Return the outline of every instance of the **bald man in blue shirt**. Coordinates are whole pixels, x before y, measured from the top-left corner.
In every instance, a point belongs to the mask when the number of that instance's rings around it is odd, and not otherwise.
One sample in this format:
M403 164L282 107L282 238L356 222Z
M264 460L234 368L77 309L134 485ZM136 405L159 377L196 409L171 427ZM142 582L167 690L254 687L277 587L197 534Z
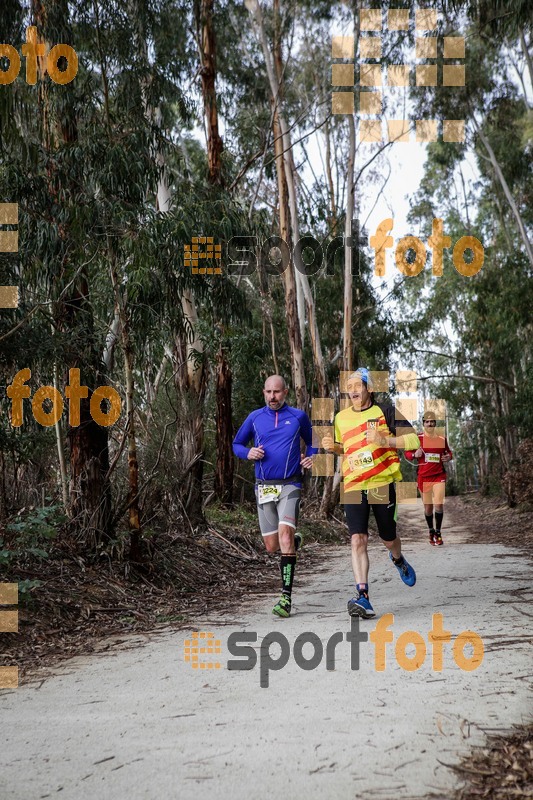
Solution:
M264 387L265 406L251 413L238 430L233 443L233 451L237 457L255 461L256 494L259 522L267 551L272 553L281 550L280 566L282 581L282 594L272 613L281 617L290 617L292 589L296 560L296 551L301 542L301 535L296 533L303 476L301 468L312 468L312 457L317 451L312 446L312 426L307 414L299 409L289 406L285 402L288 392L285 381L280 375L273 375L266 379ZM306 446L305 455L301 454L301 438Z

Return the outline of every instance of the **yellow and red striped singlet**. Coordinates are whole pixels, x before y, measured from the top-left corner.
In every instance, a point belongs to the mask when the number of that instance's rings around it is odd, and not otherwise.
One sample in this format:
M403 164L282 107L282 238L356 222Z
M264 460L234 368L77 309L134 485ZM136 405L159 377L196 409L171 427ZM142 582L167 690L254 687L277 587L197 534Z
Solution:
M388 426L382 409L374 403L369 409L358 411L351 407L339 412L335 417L335 441L343 446L344 454L342 458L342 472L344 484L344 491L363 490L384 485L402 480L399 456L396 448L381 447L376 443L366 444L365 435L367 430L376 429L380 435L389 437L393 435ZM418 447L418 438L414 432L402 436L402 445L407 448Z

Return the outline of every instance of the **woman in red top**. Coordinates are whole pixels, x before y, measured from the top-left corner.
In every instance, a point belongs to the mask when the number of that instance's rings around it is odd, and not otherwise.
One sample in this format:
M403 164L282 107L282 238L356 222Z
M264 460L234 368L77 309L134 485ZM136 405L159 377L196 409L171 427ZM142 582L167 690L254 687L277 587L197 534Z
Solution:
M405 456L411 461L415 461L418 465L417 484L423 500L425 517L429 530L429 543L436 546L443 544L441 529L443 517L443 507L445 492L446 473L443 464L454 458L445 437L435 435L436 417L432 412L425 412L423 419L424 433L419 435L421 446L415 451L406 451ZM433 524L433 505L435 509L435 528Z

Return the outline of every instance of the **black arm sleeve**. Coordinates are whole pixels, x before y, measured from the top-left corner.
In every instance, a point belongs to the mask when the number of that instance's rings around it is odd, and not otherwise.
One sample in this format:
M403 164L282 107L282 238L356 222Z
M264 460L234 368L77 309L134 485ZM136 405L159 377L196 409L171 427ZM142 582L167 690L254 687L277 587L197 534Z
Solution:
M415 430L409 422L403 415L396 411L395 406L387 405L382 406L378 404L378 405L385 417L387 425L393 436L403 436L412 433L417 435Z

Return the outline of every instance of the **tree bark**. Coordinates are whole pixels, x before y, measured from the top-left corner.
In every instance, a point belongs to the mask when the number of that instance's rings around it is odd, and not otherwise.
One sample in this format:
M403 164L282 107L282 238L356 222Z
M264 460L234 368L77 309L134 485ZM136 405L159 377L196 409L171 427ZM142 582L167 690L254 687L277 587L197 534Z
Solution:
M175 440L175 469L176 477L174 497L193 528L205 525L202 498L204 442L204 403L207 379L206 372L206 363L203 343L198 334L198 316L194 297L190 289L185 289L180 300L186 333L175 332L171 351L177 406L177 422ZM164 155L154 142L154 158L161 171L157 186L157 208L160 213L168 213L171 208L171 194L167 179ZM145 113L153 125L161 127L161 110L151 108L144 99Z
M72 368L79 368L81 376L89 387L89 397L80 402L80 426L69 428L67 434L70 452L70 499L69 516L87 546L94 548L111 532L111 489L107 474L109 468L108 431L93 420L90 411L90 397L95 386L105 383L103 365L98 351L94 329L94 317L90 300L88 274L85 267L76 270L76 265L70 263L68 246L69 232L66 223L59 226L59 251L55 261L62 266L57 279L58 286L71 281L71 274L76 273L77 277L66 299L55 305L54 316L57 329L69 335L69 345L65 352L65 372ZM62 112L59 117L49 101L49 81L39 81L38 100L42 123L43 146L49 157L48 169L50 192L55 204L60 205L55 184L55 151L61 146L72 145L78 141L78 126L75 101L62 103ZM54 30L54 39L67 44L72 41L67 0L32 0L32 13L34 22L46 41L49 29ZM73 177L72 195L77 192L76 176ZM72 91L68 85L61 88L64 94Z
M271 84L272 96L277 105L279 113L279 126L282 138L283 167L285 174L288 192L291 230L293 248L299 243L300 239L297 197L297 183L298 177L294 159L290 133L282 111L284 91L284 74L281 49L281 37L279 31L279 0L275 0L274 5L276 39L274 43L274 60L275 70L270 71L275 81ZM325 367L314 301L304 263L302 258L294 258L298 311L302 346L305 338L305 319L307 311L308 327L311 343L318 397L324 397L327 391ZM261 27L263 21L259 15ZM261 38L266 41L264 34Z
M348 118L349 132L347 170L347 190L345 220L344 281L343 316L342 355L343 371L353 371L353 354L354 350L352 338L353 294L353 280L352 275L354 232L352 228L355 208L355 167L356 139L355 120L352 114ZM339 461L334 475L327 478L324 487L320 509L322 514L327 517L331 516L340 495L341 474ZM354 22L354 50L357 55L359 38L359 20L356 2L353 6Z
M205 524L202 499L204 444L204 404L207 379L203 350L193 351L193 343L186 342L183 337L177 336L175 343L174 359L175 363L175 383L177 402L176 461L176 470L180 504L194 529ZM197 325L197 318L189 306L188 311L193 324Z
M330 200L330 218L328 221L328 226L332 233L335 234L337 227L337 213L335 189L333 180L333 176L331 164L331 138L329 126L329 122L326 120L324 124L323 131L326 146L325 159L325 168Z
M129 318L127 307L126 292L123 283L119 278L116 266L115 255L111 244L109 248L110 269L112 285L115 297L115 304L119 315L124 357L124 368L126 388L126 432L128 444L128 525L130 533L130 545L129 560L140 564L141 560L141 540L142 530L140 522L139 503L139 470L137 454L134 397L134 356L133 343L130 335Z
M231 410L232 388L232 374L223 343L221 342L217 356L216 383L216 393L217 401L216 410L217 458L214 491L217 498L225 505L231 505L233 497L233 485L234 463L232 448L233 435Z
M177 475L172 490L172 496L181 512L185 514L192 526L205 524L202 508L203 458L204 436L203 415L206 382L204 348L198 333L198 317L194 297L190 289L186 289L181 296L181 306L184 324L182 330L173 332L172 350L168 351L172 359L177 406L176 412L175 463L173 473ZM156 204L158 213L170 213L172 200L164 155L154 134L152 145L153 158L160 171L157 187ZM141 90L145 115L154 129L162 129L162 111L150 105L147 98L146 85L141 82ZM147 45L144 33L138 24L134 29L135 46L142 63L148 67ZM131 17L134 22L142 17L137 12L137 0L131 0Z
M216 97L216 42L213 24L213 0L195 0L195 7L201 64L200 73L201 77L205 119L207 132L207 149L209 176L209 181L213 184L222 184L221 161L221 156L223 149L223 142L219 134L217 102Z
M285 182L288 194L288 216L292 237L291 253L299 240L297 206L291 146L283 114L284 86L282 51L282 40L280 18L279 0L273 0L273 16L274 22L272 56L269 51L261 9L257 3L256 20L259 27L265 60L272 58L271 70L267 70L272 99L278 112L279 133L282 141L281 153L282 157L281 162L285 175ZM301 341L303 346L305 339L305 302L303 286L300 273L295 269L296 298Z
M307 410L307 394L302 343L297 306L296 283L293 260L291 258L282 276L284 284L286 317L291 356L292 379L298 408ZM292 239L289 221L288 195L285 172L283 166L283 145L278 113L275 108L273 116L273 128L276 170L278 187L280 236L287 244L292 251Z
M339 500L340 493L341 473L339 469L337 469L334 475L327 478L325 484L320 505L320 514L326 518L331 517Z
M260 6L257 0L244 0L250 14L257 37L262 47L271 95L274 143L274 150L278 188L280 236L287 244L291 253L295 243L293 239L294 221L297 226L296 204L294 194L294 183L289 183L293 177L290 169L285 168L289 163L287 154L291 146L287 134L287 128L280 109L280 85L277 77L275 64L269 49ZM305 382L300 315L298 305L298 291L293 258L289 259L289 263L283 273L283 278L285 289L285 307L291 354L292 377L298 408L307 409L307 390ZM279 53L279 39L275 44L274 51ZM292 206L292 221L289 209L290 202Z
M195 0L198 36L200 51L202 90L207 134L207 148L209 180L212 185L223 185L221 158L223 143L219 134L216 89L216 41L213 23L213 0ZM225 327L220 319L217 324L221 332L221 341L217 356L216 383L215 387L217 427L215 481L214 487L216 497L226 505L231 504L233 487L231 368L227 358L228 350L224 343Z
M352 322L353 307L352 254L353 237L354 233L352 227L354 212L354 189L355 137L355 126L353 116L349 116L348 120L349 130L349 144L347 174L347 198L345 224L345 248L344 271L344 298L343 321L343 370L351 372L353 368Z
M68 515L69 509L68 478L63 438L64 433L61 419L55 425L56 443L58 454L60 473L60 479L64 512ZM54 388L58 390L58 375L57 364L54 364L53 373L54 373L53 380Z
M354 233L352 229L355 209L355 168L356 146L356 132L354 115L349 115L348 119L349 131L347 167L347 189L345 227L344 291L343 336L343 370L352 372L353 366L352 320L353 312L353 288L352 271L353 253L352 249ZM357 55L360 35L359 17L357 4L353 2L354 49Z
M520 32L520 41L522 49L528 69L530 81L531 85L533 85L533 62L524 34L523 29ZM527 97L526 100L527 103Z
M531 266L533 266L533 248L528 236L523 220L517 205L512 195L502 170L490 143L487 136L483 132L480 126L476 126L480 138L488 154L497 178L503 190L515 219Z

